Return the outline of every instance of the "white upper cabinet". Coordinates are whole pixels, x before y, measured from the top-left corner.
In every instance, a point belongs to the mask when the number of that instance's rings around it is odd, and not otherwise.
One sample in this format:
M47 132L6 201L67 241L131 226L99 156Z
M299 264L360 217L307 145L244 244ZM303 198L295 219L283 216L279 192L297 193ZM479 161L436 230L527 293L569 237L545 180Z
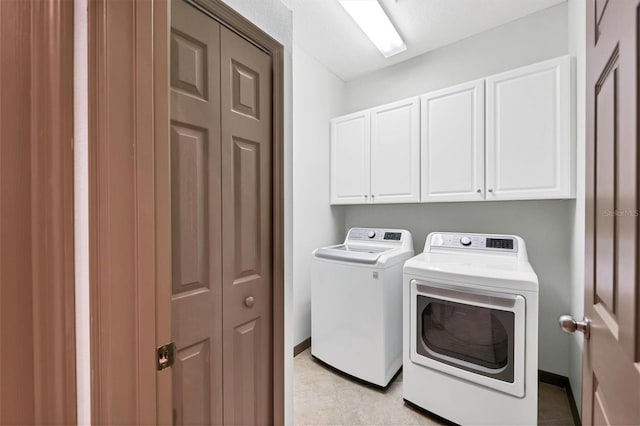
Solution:
M478 80L426 94L421 97L421 200L426 202L484 200L484 80Z
M354 204L367 202L370 192L370 113L366 111L336 118L331 121L331 204Z
M531 65L507 72L352 114L331 120L331 204L392 203L571 198L575 197L575 143L573 139L572 78L571 58L567 56Z
M571 126L571 63L569 57L562 57L496 75L486 79L486 124L487 128L486 149L486 200L511 199L570 198L575 196L574 183L575 165Z
M420 149L419 98L415 97L376 108L371 110L371 203L397 203L416 202L420 200L420 160L419 155Z

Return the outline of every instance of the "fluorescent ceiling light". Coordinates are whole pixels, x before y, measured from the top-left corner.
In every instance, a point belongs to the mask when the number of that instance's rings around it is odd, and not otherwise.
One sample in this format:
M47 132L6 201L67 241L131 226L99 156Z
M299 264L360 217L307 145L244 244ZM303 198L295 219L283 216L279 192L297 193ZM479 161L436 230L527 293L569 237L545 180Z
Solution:
M389 57L408 49L402 39L377 0L338 0L342 6L385 57Z

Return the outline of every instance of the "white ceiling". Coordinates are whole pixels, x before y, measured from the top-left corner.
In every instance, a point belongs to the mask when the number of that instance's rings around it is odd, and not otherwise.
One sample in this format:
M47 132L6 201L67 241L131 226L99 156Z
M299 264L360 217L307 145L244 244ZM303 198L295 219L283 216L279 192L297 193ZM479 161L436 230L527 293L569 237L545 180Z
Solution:
M408 47L406 51L386 59L370 41L336 0L281 0L293 11L294 43L321 62L345 81L408 59L426 52L517 19L537 11L562 3L567 0L379 0Z

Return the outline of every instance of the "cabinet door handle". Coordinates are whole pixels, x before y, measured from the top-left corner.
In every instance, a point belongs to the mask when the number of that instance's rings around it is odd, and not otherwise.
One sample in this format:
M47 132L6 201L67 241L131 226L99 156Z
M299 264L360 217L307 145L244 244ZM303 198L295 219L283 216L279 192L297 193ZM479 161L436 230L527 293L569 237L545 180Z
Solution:
M364 197L365 199L368 198L368 195L365 194Z
M254 305L255 301L254 297L253 296L249 296L245 298L244 302L245 306L250 308Z
M372 193L371 198L375 198L375 195L373 194Z
M482 192L481 189L477 189L477 193L481 193Z
M488 192L492 193L493 191L493 189L488 189Z

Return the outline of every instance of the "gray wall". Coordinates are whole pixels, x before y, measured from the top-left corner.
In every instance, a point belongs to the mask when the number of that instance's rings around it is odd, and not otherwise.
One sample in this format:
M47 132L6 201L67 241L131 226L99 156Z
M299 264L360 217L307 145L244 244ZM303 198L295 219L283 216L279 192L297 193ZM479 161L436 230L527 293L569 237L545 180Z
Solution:
M547 59L567 54L567 4L563 3L555 6L411 59L347 82L346 87L346 111L351 112L453 85Z
M570 311L572 304L572 253L575 201L545 201L480 202L346 207L345 230L352 226L400 227L409 229L414 237L416 251L421 252L427 233L433 231L456 231L510 233L520 235L526 242L531 262L540 279L539 368L565 376L569 375L569 350L570 338L559 330L556 320L560 315ZM346 83L346 113L415 95L562 55L568 54L568 5L563 3L453 44Z
M571 246L572 212L574 202L565 200L549 201L518 201L447 203L359 206L347 207L345 220L346 228L357 226L403 228L413 233L415 253L422 253L427 234L434 231L447 231L515 234L525 239L530 261L538 276L540 282L539 369L568 376L568 353L569 337L559 330L556 320L560 315L567 312L571 303L569 258Z

